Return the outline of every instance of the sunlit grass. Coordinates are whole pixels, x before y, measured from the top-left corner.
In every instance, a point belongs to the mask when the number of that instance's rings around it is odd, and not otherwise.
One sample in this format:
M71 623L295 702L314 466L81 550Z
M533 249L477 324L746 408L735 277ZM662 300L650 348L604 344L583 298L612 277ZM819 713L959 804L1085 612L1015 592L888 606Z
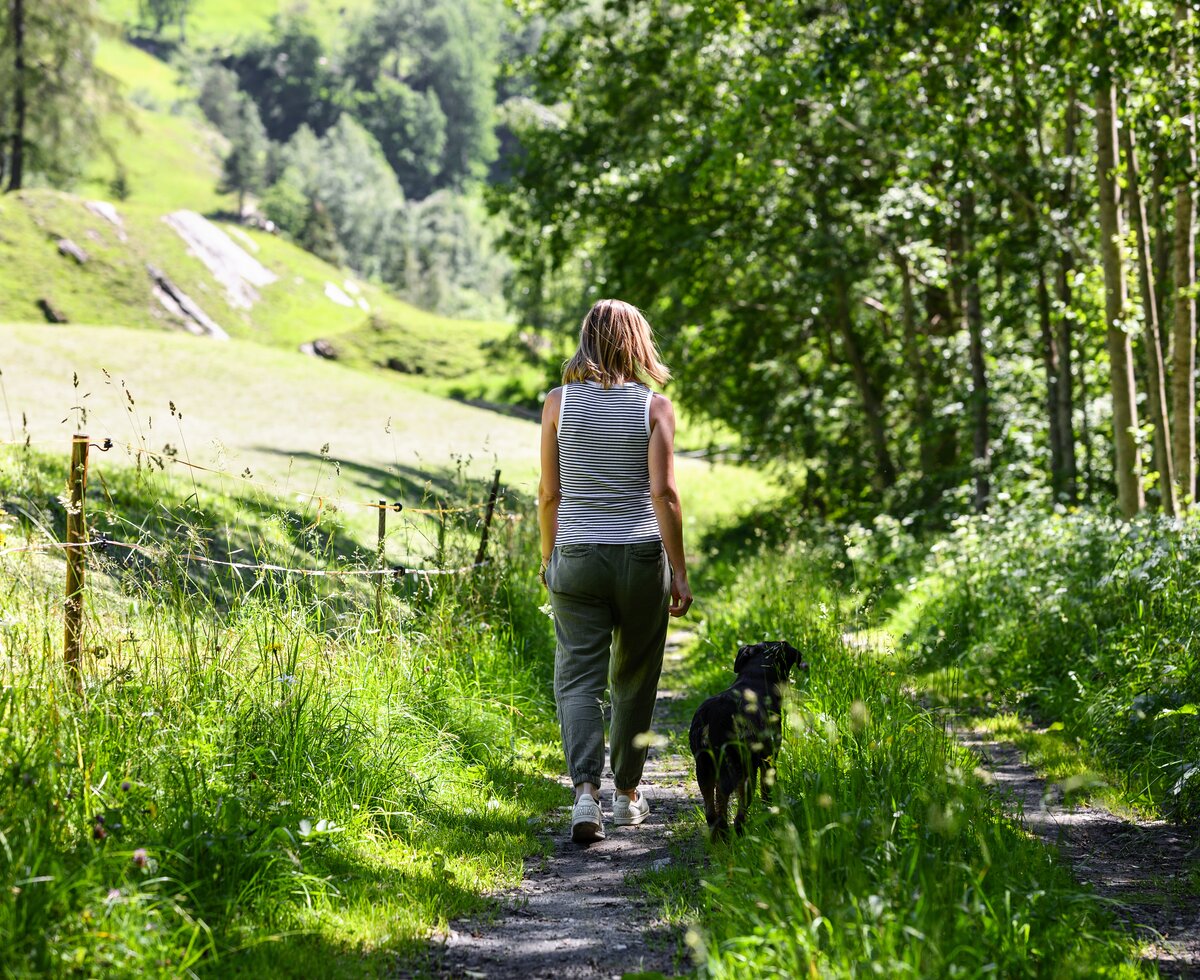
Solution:
M789 707L777 788L778 812L756 811L745 838L709 849L699 843L703 821L698 811L679 828L681 863L707 850L709 860L698 882L674 867L649 873L638 882L660 900L665 917L689 927L687 949L706 977L780 976L1144 976L1126 934L1114 929L1111 912L1073 881L1051 853L1003 815L999 803L974 774L974 761L904 689L908 679L893 658L845 644L837 599L814 552L799 542L781 552L770 548L746 561L709 606L705 633L693 649L688 675L697 699L726 685L737 644L770 637L787 638L802 649L811 667Z
M965 521L932 551L923 574L911 582L895 618L919 671L932 681L948 670L960 679L961 693L989 713L1017 710L1043 728L1060 727L1062 745L1077 745L1083 753L1083 767L1099 770L1117 793L1108 799L1185 820L1200 811L1200 768L1196 763L1200 679L1192 640L1200 631L1194 583L1200 552L1195 521L1178 525L1149 518L1124 523L1098 513L1050 514L1017 510L1003 520ZM1032 746L1047 754L1047 767L1074 765L1037 739Z
M72 696L61 672L61 561L22 555L0 556L0 866L0 930L8 975L180 975L309 976L315 955L328 976L379 975L400 959L420 963L426 939L453 917L486 908L486 894L519 881L524 856L543 849L541 816L559 802L563 789L543 773L556 770L548 679L550 630L541 612L529 534L496 534L496 566L469 578L437 580L428 587L388 585L384 620L375 619L369 585L207 572L180 555L241 546L249 559L330 564L335 556L353 559L357 543L329 517L324 528L250 497L211 497L157 472L96 468L88 511L93 528L152 548L154 561L120 551L91 558L82 699ZM6 449L0 462L3 547L62 533L53 458Z

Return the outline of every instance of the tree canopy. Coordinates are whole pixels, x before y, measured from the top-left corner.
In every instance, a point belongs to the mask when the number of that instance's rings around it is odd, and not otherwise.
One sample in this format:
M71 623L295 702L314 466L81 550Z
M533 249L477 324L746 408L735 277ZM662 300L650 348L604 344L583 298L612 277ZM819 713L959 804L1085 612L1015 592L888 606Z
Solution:
M1194 320L1191 265L1167 261L1177 238L1192 240L1189 112L1195 83L1187 66L1195 21L1184 7L1161 3L1101 10L1087 3L889 3L827 8L767 0L762 3L552 0L532 5L552 26L529 66L539 100L556 111L522 129L524 158L501 203L514 224L509 242L520 264L520 301L532 311L564 280L581 283L561 321L597 295L619 295L649 309L685 379L681 398L747 435L754 450L801 463L812 502L868 498L915 508L986 504L997 495L1046 491L1061 500L1116 485L1126 512L1136 510L1140 469L1166 473L1133 395L1151 384L1143 330L1142 307L1118 287L1117 274L1133 270L1124 153L1104 154L1104 106L1147 160L1137 179L1146 208L1156 307ZM1186 325L1175 331L1173 381L1180 388L1194 387ZM1175 398L1176 430L1194 428L1194 411ZM1147 290L1133 277L1130 296Z

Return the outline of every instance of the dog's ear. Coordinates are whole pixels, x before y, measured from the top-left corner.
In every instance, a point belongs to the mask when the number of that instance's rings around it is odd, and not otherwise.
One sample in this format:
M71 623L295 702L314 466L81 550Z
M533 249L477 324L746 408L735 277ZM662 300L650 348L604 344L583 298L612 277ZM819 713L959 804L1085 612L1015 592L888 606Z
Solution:
M789 668L798 666L801 669L807 669L807 665L803 660L803 656L801 652L785 641L776 642L777 654L783 663Z
M755 644L753 645L744 645L739 648L734 665L734 672L740 674L747 665L751 657L762 651L763 644Z

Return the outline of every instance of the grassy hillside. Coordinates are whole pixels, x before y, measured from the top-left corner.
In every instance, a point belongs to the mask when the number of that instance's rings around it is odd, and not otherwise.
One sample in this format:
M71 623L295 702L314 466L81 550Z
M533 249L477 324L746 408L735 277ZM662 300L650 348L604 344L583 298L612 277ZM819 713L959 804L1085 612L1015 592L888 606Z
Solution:
M359 373L344 366L242 341L220 342L178 334L123 328L0 324L0 364L9 417L0 420L0 439L23 440L22 417L27 418L28 434L40 446L65 454L79 413L72 406L85 406L87 431L95 440L107 437L159 451L168 443L195 462L223 470L228 476L196 475L214 486L235 486L244 469L283 492L317 492L356 499L404 499L411 503L425 477L453 470L462 459L466 472L482 481L496 464L503 469L506 484L528 495L533 494L538 452L537 424L435 397L396 375ZM775 483L750 469L683 459L677 465L689 521L711 523L777 498ZM354 520L366 540L373 518L366 510ZM172 401L183 420L170 415Z
M340 30L348 16L368 5L368 0L225 0L196 0L186 22L187 41L194 46L215 45L266 31L273 16L288 11L298 11L309 17L317 29L328 36L333 36ZM138 0L100 0L99 6L104 14L117 24L136 24L138 17ZM173 27L168 34L173 37L177 34Z
M259 298L249 310L234 307L226 291L163 218L164 211L153 204L117 205L122 229L87 208L84 198L59 192L32 190L0 199L0 321L30 321L41 317L37 300L45 299L72 323L108 324L157 329L178 329L179 324L155 298L147 263L160 268L231 336L294 350L303 342L353 333L357 341L344 345L346 354L360 367L392 361L410 371L419 371L430 381L462 379L500 361L503 371L524 371L520 356L501 357L497 350L511 330L506 324L458 320L426 313L270 234L219 223L236 243L276 275L275 282L258 290ZM84 265L60 253L56 243L65 237L80 246L90 257ZM343 294L340 303L327 295L332 286Z

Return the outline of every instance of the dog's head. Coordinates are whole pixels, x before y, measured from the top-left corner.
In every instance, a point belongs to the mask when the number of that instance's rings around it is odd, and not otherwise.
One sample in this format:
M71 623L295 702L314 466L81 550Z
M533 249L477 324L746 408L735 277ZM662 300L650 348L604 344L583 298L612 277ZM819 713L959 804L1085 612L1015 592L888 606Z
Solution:
M802 654L790 644L785 641L769 641L740 647L735 660L734 671L739 674L757 661L777 669L783 677L787 677L792 667L807 671L808 665L802 658Z

